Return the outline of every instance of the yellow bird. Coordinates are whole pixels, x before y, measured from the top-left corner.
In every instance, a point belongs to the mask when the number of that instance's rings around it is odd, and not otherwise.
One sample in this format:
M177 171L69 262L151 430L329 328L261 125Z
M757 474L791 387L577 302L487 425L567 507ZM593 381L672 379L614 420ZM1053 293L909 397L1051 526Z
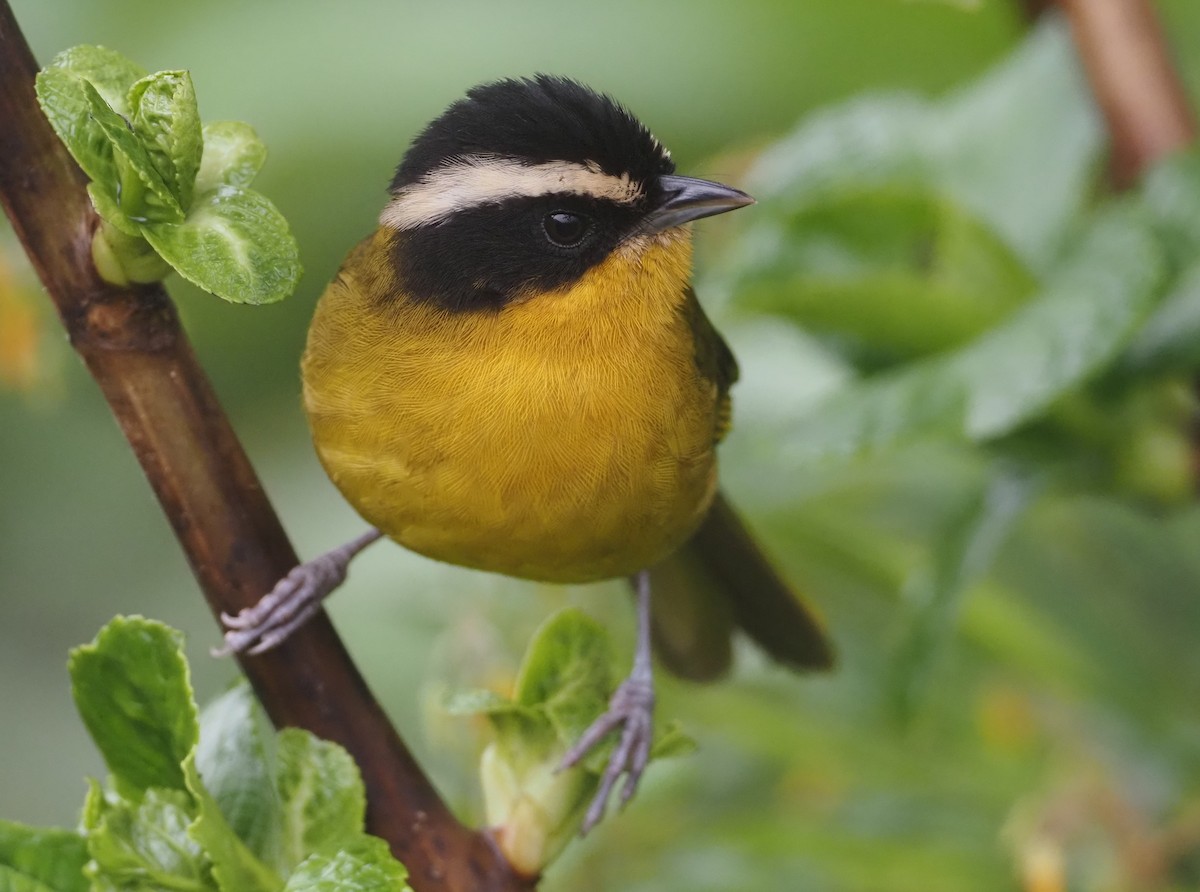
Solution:
M576 584L630 575L637 591L639 638L633 670L611 699L610 708L565 756L572 765L612 730L621 734L583 829L597 823L618 777L627 775L622 798L630 797L649 757L653 703L651 639L665 665L689 678L711 679L728 668L732 627L741 626L773 657L796 668L825 668L832 656L818 620L775 574L717 488L716 446L728 430L736 362L691 290L691 221L754 203L747 194L724 185L677 175L669 153L624 106L573 81L542 75L481 85L453 104L417 137L397 170L377 230L352 251L318 303L302 364L304 401L319 458L333 482L373 529L354 541L297 568L255 607L226 619L228 649L254 653L273 647L307 619L344 577L351 557L382 536L439 561L536 580Z

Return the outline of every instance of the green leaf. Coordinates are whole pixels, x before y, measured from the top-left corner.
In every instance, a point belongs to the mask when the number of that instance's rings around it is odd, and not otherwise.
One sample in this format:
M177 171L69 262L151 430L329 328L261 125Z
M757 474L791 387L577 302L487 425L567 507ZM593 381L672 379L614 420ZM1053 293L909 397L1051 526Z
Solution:
M1169 157L1148 172L1140 190L1140 200L1149 213L1169 253L1171 259L1178 267L1193 263L1200 250L1200 150L1193 149Z
M182 765L187 785L193 797L198 814L195 822L187 829L191 839L200 845L212 864L212 874L222 892L273 892L282 886L282 880L250 851L226 821L217 802L206 788L196 767L194 756L189 756Z
M83 872L88 857L85 841L78 833L64 830L35 828L0 820L0 892L88 892L88 883Z
M127 101L127 94L134 82L146 76L147 72L143 68L116 51L104 47L91 45L80 45L58 53L44 71L61 70L87 81L100 93L106 103L123 116L129 117L131 109ZM80 91L77 95L81 110L86 112L86 100Z
M92 181L87 184L87 192L94 208L101 218L125 235L131 238L141 239L140 227L126 215L115 198L108 189L96 181Z
M509 711L517 707L509 700L490 690L470 690L472 691L453 692L447 697L443 705L448 714L460 716L471 715L482 715Z
M698 747L697 742L689 735L685 733L677 722L672 722L656 731L650 755L651 760L676 758L694 753Z
M318 854L308 857L289 878L284 888L288 892L412 892L407 883L407 871L391 854L386 844L380 839L364 835L351 846L334 854Z
M298 247L283 217L270 201L256 192L228 187L198 195L183 224L149 224L142 228L143 235L161 256L185 278L207 291L234 303L263 304L281 300L292 292L301 274Z
M280 865L285 872L313 853L331 853L355 840L363 831L366 804L365 793L357 766L349 754L336 744L322 740L305 731L288 727L278 733L276 786L282 803L282 850Z
M184 215L182 205L155 166L147 149L126 119L111 108L91 84L85 82L83 86L92 116L112 145L116 182L93 178L114 198L124 214L136 223L182 222Z
M142 145L128 131L133 108L127 100L131 85L147 76L144 70L119 54L101 47L78 46L61 54L37 76L38 100L52 126L92 182L93 202L102 216L121 227L124 214L139 218L148 212L157 214L160 219L182 219L182 210L165 195L166 186L154 172ZM148 189L151 197L149 201L142 201ZM113 213L113 207L124 209L120 214Z
M139 892L158 892L162 890L204 890L212 888L208 880L208 863L200 846L189 836L188 829L193 820L192 801L187 791L148 789L137 803L98 794L95 787L86 810L89 820L86 833L88 851L92 860L86 871L93 880L93 890L127 890Z
M274 744L275 733L265 726L265 719L248 683L242 682L206 706L200 714L200 738L195 754L195 765L222 814L235 834L246 843L251 852L268 864L278 863L281 809L273 773L268 760Z
M185 790L181 764L198 740L197 716L187 663L183 656L181 634L163 624L139 617L118 617L103 627L93 643L72 650L69 665L75 702L83 720L107 764L123 789L142 791L154 786Z
M117 176L110 142L104 130L92 115L92 105L86 89L88 84L119 114L128 114L126 95L130 86L146 74L144 70L118 53L101 47L83 45L64 51L37 75L36 88L39 104L54 130L80 166L91 180L105 184L105 189L115 195Z
M934 189L969 210L1001 237L1031 270L1042 271L1054 260L1085 200L1102 133L1063 22L1049 20L1038 27L1018 50L973 85L936 102L905 94L860 97L809 117L792 133L764 152L748 179L748 190L760 200L759 216L790 215L832 193L894 184Z
M197 100L190 75L186 70L157 72L136 82L129 91L129 105L132 109L131 123L134 133L145 147L153 165L176 199L180 207L185 210L191 205L196 177L201 162L202 134Z
M561 758L592 721L604 711L613 689L611 643L605 628L582 612L571 607L554 614L539 628L529 646L519 673L513 702L485 691L455 697L450 706L456 711L486 714L496 737L482 754L480 770L488 822L502 851L516 870L535 876L576 836L612 749L612 739L593 749L578 767L560 771ZM673 724L656 730L652 758L683 754L694 746Z
M1146 321L1130 344L1123 363L1127 370L1143 373L1170 371L1190 372L1200 368L1200 261L1195 261L1179 277L1167 295Z
M196 192L201 193L215 190L223 186L248 187L266 161L267 148L250 125L236 121L222 121L205 124L203 128L203 154L196 182Z
M521 735L499 725L496 740L485 749L481 757L480 772L486 810L486 819L496 843L508 862L519 872L528 875L538 875L578 833L586 810L599 785L599 774L582 765L560 772L558 765L567 748L559 743L545 718L533 728L539 736ZM543 746L547 739L553 745Z
M830 455L848 455L924 434L939 432L983 441L1002 436L1045 412L1053 401L1084 382L1113 359L1157 297L1163 268L1161 255L1143 219L1127 206L1116 206L1101 216L1061 268L1053 274L1039 297L978 339L951 353L907 365L902 371L873 378L837 392L785 431L785 448L792 460L806 461Z
M86 81L66 69L50 67L37 74L35 85L39 104L55 132L89 179L103 185L105 193L115 196L117 177L113 156L112 145L103 129L92 116L90 103L85 90ZM110 200L115 205L115 197Z
M90 777L86 779L87 789L83 806L81 810L80 827L84 833L99 826L103 819L104 813L108 806L108 794L98 780ZM114 798L120 798L114 793Z
M497 730L497 740L507 757L528 766L547 761L555 762L605 710L614 688L611 639L602 625L576 608L565 608L550 616L535 633L523 659L511 702L490 691L474 691L456 694L447 701L446 708L455 715L480 714L487 716ZM653 754L663 756L680 754L694 744L673 724L656 731ZM600 746L584 760L586 769L599 773L607 763L608 747Z
M882 185L876 189L839 192L821 198L781 223L767 245L756 245L751 238L766 238L766 224L745 238L729 285L737 292L739 306L783 315L812 331L851 340L849 346L867 361L911 358L955 346L985 330L1025 300L1035 283L1008 247L973 216L931 190Z
M54 892L53 888L27 876L8 866L0 864L0 892ZM88 888L85 883L84 890Z
M541 709L553 724L561 739L569 743L574 741L605 708L613 689L611 639L600 624L578 609L564 609L553 615L538 629L528 648L517 679L514 700L519 707Z

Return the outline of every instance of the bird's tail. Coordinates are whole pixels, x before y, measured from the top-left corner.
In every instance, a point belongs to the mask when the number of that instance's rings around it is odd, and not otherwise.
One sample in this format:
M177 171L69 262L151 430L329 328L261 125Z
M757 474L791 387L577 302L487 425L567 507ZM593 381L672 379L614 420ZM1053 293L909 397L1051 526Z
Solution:
M652 628L656 653L668 669L684 678L700 681L716 679L728 670L731 660L731 636L736 627L743 629L772 659L797 670L823 670L833 666L833 650L818 615L779 576L723 495L719 492L702 526L677 553L651 570Z

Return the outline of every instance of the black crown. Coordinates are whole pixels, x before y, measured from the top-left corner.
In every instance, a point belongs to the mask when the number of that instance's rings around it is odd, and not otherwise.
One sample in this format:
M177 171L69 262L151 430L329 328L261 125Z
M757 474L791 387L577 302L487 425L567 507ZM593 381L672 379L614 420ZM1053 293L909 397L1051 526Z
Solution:
M625 175L642 184L660 175L675 172L669 154L634 115L610 97L567 78L541 74L531 78L507 79L476 86L428 125L415 140L397 170L390 189L395 192L452 158L469 155L496 155L533 163L551 161L592 162L607 174Z

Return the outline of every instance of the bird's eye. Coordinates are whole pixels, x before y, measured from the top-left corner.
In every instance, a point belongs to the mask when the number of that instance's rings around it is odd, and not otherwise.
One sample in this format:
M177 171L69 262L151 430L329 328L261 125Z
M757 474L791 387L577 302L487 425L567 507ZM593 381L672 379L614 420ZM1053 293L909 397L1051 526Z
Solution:
M566 248L575 247L581 243L590 226L590 220L585 216L571 212L563 211L557 211L546 215L543 221L543 227L547 237L556 246Z

